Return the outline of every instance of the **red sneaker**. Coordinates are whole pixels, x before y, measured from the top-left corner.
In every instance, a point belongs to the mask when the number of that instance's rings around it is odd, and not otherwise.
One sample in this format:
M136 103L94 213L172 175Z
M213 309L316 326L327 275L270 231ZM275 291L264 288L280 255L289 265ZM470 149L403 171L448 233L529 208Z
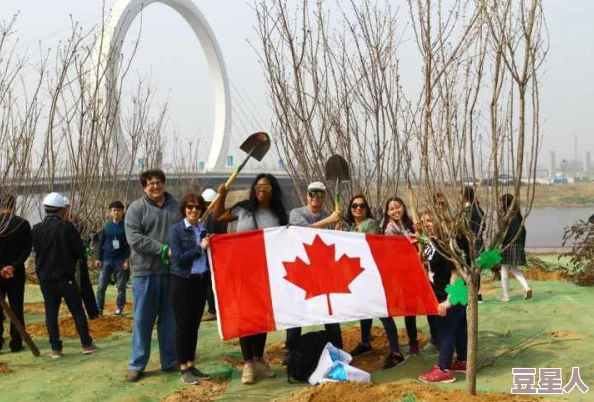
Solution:
M465 373L466 371L466 362L462 362L456 359L450 367L450 370L456 372Z
M456 379L453 371L450 370L444 371L437 365L434 365L430 371L426 373L419 376L418 379L425 383L452 383L456 381Z

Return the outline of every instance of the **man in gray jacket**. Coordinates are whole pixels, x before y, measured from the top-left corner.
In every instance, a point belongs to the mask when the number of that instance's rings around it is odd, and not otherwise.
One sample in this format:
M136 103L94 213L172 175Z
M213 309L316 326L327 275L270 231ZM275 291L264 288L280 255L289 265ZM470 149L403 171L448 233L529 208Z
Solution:
M126 214L125 227L126 237L131 250L130 263L134 309L134 325L132 343L132 352L126 377L128 381L135 382L139 380L149 360L153 327L157 321L157 327L160 353L161 367L163 371L174 371L177 366L175 343L175 322L171 303L170 286L168 235L169 227L182 219L178 202L165 190L166 178L162 170L148 170L141 174L140 179L145 195L131 204Z

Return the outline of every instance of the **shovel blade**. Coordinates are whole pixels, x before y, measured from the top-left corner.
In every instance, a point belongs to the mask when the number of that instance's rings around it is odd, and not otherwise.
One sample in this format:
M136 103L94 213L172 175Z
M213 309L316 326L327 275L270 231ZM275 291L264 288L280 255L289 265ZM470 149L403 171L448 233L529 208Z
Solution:
M327 181L338 182L349 181L350 177L348 164L342 156L335 154L330 157L327 162L325 166L325 177Z
M268 151L270 147L270 139L267 133L263 132L258 132L251 135L240 145L240 149L249 154L253 158L259 161L261 161Z

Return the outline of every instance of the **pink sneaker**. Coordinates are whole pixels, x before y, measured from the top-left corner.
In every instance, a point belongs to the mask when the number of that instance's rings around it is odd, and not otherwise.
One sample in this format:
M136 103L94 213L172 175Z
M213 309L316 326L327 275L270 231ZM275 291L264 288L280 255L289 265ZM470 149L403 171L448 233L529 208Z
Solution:
M466 371L466 362L462 362L456 359L453 363L450 368L450 370L456 372L465 373Z
M437 365L434 365L430 371L426 373L419 376L418 379L425 383L452 383L456 381L456 379L453 371L450 370L444 371Z

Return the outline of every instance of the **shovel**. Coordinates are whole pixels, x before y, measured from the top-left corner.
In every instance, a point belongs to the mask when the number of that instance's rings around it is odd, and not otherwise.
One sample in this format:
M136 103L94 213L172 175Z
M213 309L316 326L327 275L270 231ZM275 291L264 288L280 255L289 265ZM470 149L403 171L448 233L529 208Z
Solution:
M340 190L339 183L345 181L350 181L349 167L345 159L337 154L335 154L330 157L326 163L325 168L325 179L329 182L335 182L334 197L334 210L338 212L340 209L341 201L340 194Z
M268 151L270 147L270 139L267 133L263 132L258 132L251 135L241 144L240 149L247 153L247 155L243 162L237 167L225 183L225 187L229 188L251 157L259 161L261 161ZM205 212L199 220L202 223L212 211L219 200L221 195L219 192L210 204Z
M4 311L7 315L10 321L15 327L25 342L29 347L32 353L36 357L40 357L40 351L30 337L22 323L18 319L10 307L6 302L3 297L0 297L0 306Z

